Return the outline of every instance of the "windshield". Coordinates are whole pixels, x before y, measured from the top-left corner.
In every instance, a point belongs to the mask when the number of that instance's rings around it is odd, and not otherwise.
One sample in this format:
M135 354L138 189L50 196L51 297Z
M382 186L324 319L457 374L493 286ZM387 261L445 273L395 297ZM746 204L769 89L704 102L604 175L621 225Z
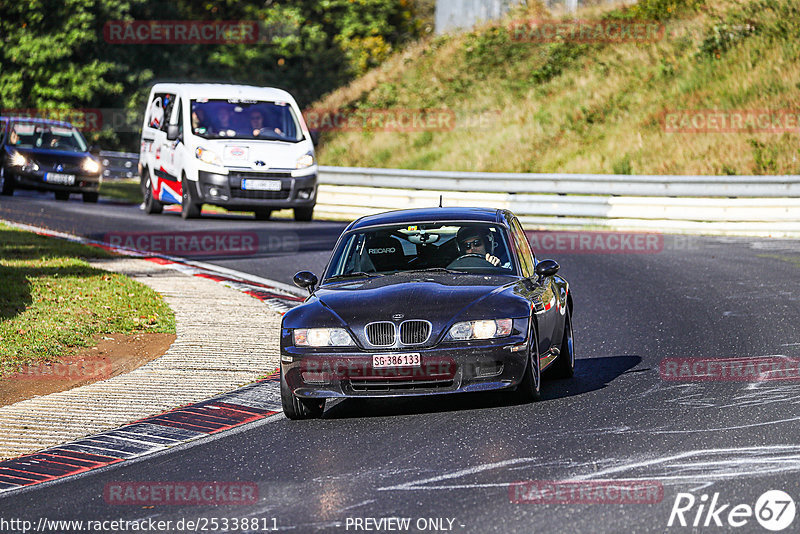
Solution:
M385 226L365 229L351 233L342 240L334 253L325 278L355 276L367 276L371 273L385 274L414 271L446 271L497 274L516 274L516 268L503 230L500 226L487 224L446 222L413 225Z
M8 144L15 147L22 148L44 149L74 152L86 152L88 146L82 135L74 128L46 124L26 122L12 122L9 131Z
M290 105L285 102L274 102L231 100L211 100L199 99L191 101L191 127L194 134L207 139L222 138L279 140L293 142L302 141L303 135L299 123Z

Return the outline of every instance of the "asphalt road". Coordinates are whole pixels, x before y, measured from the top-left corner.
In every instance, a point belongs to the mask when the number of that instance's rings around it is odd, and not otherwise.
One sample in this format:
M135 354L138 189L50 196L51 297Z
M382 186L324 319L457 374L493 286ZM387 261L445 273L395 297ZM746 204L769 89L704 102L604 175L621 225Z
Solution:
M555 254L573 291L575 336L578 358L574 379L544 381L542 402L514 406L504 394L478 394L422 399L347 401L331 405L322 420L293 422L278 416L174 451L0 498L0 519L171 520L174 533L176 521L201 518L263 518L266 526L297 532L380 532L368 518L410 518L409 531L496 532L767 532L755 517L728 516L736 504L754 505L766 490L781 490L800 501L800 381L672 381L663 379L658 366L667 358L747 358L778 355L800 358L800 242L742 238L665 238L662 251L646 254ZM208 257L204 260L288 283L295 270L306 267L319 273L342 224L329 222L257 221L243 218L217 217L185 222L176 215L147 216L133 207L58 202L33 194L0 199L0 218L91 236L111 232L158 232L164 229L251 232L297 237L297 250L262 250L255 254L230 258ZM192 481L252 481L260 487L257 504L237 506L124 506L107 504L102 495L106 484L124 481ZM510 494L532 499L537 493L509 493L509 484L520 481L604 481L634 480L660 489L657 497L634 503L571 503L511 502ZM691 493L697 502L689 509L687 496L678 503L689 526L667 525L679 494ZM792 511L771 499L756 510L764 522L772 509L785 520ZM716 510L729 503L718 516L707 516L716 493ZM800 530L800 516L785 531ZM729 522L745 521L734 529Z

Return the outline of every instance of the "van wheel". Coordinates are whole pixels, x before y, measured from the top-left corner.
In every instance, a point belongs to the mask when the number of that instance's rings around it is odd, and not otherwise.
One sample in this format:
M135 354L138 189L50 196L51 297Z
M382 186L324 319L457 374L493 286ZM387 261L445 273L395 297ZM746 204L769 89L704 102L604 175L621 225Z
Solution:
M301 221L306 222L312 220L314 207L300 208L294 208L294 219L297 221Z
M259 209L254 210L255 220L269 220L271 215L272 211L271 209L261 208L257 208Z
M62 201L66 201L69 200L70 194L69 192L65 191L57 191L56 193L55 191L55 196L56 200Z
M143 169L142 184L144 203L144 210L146 214L158 214L163 212L163 204L155 198L149 172L146 168Z
M184 176L182 178L182 204L181 217L184 219L190 219L199 218L201 213L202 204L197 202L195 199L194 184Z

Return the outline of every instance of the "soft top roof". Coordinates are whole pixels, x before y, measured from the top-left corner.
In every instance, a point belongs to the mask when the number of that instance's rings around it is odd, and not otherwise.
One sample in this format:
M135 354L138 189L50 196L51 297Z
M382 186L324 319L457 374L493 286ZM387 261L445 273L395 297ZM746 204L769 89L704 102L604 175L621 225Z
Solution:
M363 217L350 224L349 230L379 225L402 224L409 224L425 222L450 221L469 221L489 223L505 222L501 214L501 210L488 208L456 207L436 208L422 208L392 211Z

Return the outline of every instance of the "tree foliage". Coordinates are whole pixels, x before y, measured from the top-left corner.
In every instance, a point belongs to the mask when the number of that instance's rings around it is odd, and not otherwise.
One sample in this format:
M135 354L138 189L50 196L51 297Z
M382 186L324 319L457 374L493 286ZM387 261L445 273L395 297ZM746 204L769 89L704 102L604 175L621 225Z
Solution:
M90 108L127 110L134 125L142 110L148 87L158 81L206 81L276 86L292 92L302 107L382 62L399 45L420 35L422 25L411 0L215 0L196 2L185 0L169 3L153 0L32 0L28 2L0 2L0 108L5 109L67 109ZM104 39L103 28L108 21L140 21L147 20L255 21L260 29L258 43L202 44L111 44ZM94 136L105 141L105 146L136 145L134 132L105 132Z

